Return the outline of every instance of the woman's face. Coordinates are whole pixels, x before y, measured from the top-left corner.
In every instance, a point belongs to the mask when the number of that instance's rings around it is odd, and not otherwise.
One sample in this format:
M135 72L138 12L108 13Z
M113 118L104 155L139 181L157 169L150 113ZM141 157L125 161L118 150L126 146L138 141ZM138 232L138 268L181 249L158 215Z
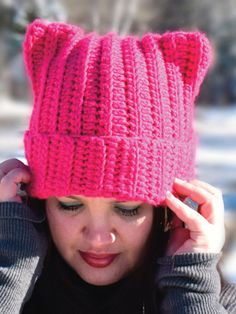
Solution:
M153 220L153 206L149 204L136 201L119 202L112 198L88 197L77 195L76 196L60 197L51 197L47 199L47 204L46 209L49 226L53 240L60 253L65 260L77 273L83 279L90 284L99 285L107 285L118 281L132 271L139 265L146 253L148 240L151 231Z

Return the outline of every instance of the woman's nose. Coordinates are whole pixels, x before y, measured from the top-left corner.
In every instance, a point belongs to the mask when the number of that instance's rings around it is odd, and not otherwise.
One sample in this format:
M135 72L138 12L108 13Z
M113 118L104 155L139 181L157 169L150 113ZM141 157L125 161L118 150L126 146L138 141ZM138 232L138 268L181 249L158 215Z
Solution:
M110 226L110 224L104 221L90 221L90 223L85 226L84 226L83 230L84 236L87 242L89 242L92 247L95 248L99 248L108 246L115 242L116 238L116 233L114 229Z

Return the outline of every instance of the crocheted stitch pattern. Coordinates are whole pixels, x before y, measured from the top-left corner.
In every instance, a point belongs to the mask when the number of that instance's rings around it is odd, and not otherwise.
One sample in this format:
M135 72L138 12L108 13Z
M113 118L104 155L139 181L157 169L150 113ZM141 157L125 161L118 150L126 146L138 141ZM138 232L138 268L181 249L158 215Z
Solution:
M33 177L29 190L32 196L46 198L52 195L76 195L112 197L122 200L141 200L157 206L164 200L166 191L171 189L175 176L187 180L194 177L196 141L196 136L193 124L195 99L211 62L211 47L205 35L199 32L169 32L162 35L150 33L144 34L142 38L132 35L122 37L115 33L108 33L102 36L95 32L86 34L80 27L64 23L46 21L37 19L28 26L24 43L24 59L34 94L34 103L29 128L24 134L25 152Z

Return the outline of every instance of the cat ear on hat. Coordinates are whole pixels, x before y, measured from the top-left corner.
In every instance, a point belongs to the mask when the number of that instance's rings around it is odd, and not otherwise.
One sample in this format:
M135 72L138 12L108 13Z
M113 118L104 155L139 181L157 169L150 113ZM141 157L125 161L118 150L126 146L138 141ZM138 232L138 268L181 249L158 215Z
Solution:
M181 76L182 81L184 85L191 89L193 99L198 95L201 84L209 68L212 63L213 57L213 53L212 48L210 42L204 33L196 31L194 32L186 32L178 31L176 32L172 32L166 33L161 37L159 38L161 47L165 61L166 65L170 62L177 69Z
M79 36L83 36L84 31L79 27L61 22L50 22L46 20L41 19L37 19L30 23L27 27L23 44L23 53L26 70L31 80L34 91L36 89L40 80L44 77L43 73L47 71L49 65L52 58L63 49L63 47L67 41L76 34Z

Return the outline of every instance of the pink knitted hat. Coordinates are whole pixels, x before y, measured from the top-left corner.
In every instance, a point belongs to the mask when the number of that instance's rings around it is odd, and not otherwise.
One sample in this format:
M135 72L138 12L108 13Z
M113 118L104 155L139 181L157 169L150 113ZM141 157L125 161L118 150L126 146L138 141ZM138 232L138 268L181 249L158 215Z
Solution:
M28 190L31 196L39 198L54 196L76 195L109 197L121 200L140 200L155 205L160 205L165 198L166 191L172 189L173 179L177 177L188 180L194 177L196 140L196 134L193 126L194 102L211 61L211 49L208 39L200 32L169 32L162 34L146 33L141 39L133 35L122 37L115 33L108 33L102 36L94 32L85 34L79 26L37 19L28 26L24 43L24 58L28 74L31 81L34 94L34 104L29 126L24 136L25 151L27 160L32 173L32 181Z

